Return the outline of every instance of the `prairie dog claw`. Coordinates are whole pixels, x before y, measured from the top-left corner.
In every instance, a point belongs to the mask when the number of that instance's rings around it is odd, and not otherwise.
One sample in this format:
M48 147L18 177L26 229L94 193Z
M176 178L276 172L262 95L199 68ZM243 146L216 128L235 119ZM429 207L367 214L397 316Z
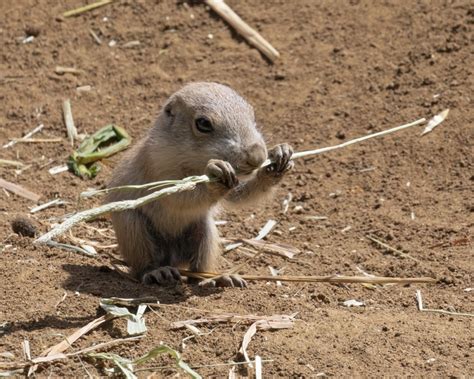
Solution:
M142 278L142 282L145 284L153 284L164 285L175 284L181 281L181 276L178 269L174 267L168 266L164 266L145 273Z
M231 189L238 185L238 179L234 169L230 163L222 160L211 159L208 163L204 173L211 178L216 178L219 184L223 185L229 189ZM216 183L208 183L212 185Z
M276 145L276 146L270 150L268 155L270 160L272 163L265 168L266 173L275 177L281 176L285 173L293 168L294 164L291 158L293 154L293 150L291 146L286 143Z
M220 276L204 280L199 283L200 286L205 287L238 287L243 288L247 287L247 282L242 278L238 275L234 274L225 274Z

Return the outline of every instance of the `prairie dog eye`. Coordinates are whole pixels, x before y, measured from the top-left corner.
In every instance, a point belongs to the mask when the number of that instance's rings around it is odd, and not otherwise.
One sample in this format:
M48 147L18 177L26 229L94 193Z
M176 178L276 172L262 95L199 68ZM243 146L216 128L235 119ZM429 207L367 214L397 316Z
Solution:
M196 128L199 132L208 134L214 131L213 125L212 124L210 120L205 117L200 117L195 120L195 124Z

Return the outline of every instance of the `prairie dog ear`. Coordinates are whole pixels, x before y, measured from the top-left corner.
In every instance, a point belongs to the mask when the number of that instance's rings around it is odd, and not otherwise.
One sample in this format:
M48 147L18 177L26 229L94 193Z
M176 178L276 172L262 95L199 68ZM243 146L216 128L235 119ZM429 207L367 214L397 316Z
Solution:
M168 99L164 107L164 113L169 117L174 117L176 113L175 106L175 97L171 97L173 98Z
M173 118L181 111L179 110L183 111L184 103L183 99L179 96L175 94L170 97L165 104L164 109L165 114L169 117L173 117Z

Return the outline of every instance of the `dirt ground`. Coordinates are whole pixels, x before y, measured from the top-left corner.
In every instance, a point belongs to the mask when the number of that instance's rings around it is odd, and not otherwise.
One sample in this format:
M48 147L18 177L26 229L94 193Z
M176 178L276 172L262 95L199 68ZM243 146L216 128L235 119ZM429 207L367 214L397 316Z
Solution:
M235 11L265 36L282 54L273 65L201 3L176 1L119 1L69 20L58 17L63 11L83 5L86 1L0 1L0 145L44 123L44 129L36 138L62 137L62 143L19 144L1 151L0 158L20 161L31 166L21 172L2 166L1 177L42 195L41 203L60 197L69 204L30 215L33 202L0 189L0 275L0 352L14 353L14 357L0 356L0 367L23 360L22 342L28 339L33 357L102 314L100 298L156 296L165 305L145 314L148 331L141 341L124 343L106 350L133 359L163 342L181 352L184 360L204 377L226 377L231 367L219 364L242 360L237 354L248 324L239 323L202 326L201 331L210 333L187 341L184 350L180 342L192 332L170 330L170 322L204 316L202 310L264 315L297 313L293 329L257 332L249 346L249 357L262 356L264 377L367 376L396 375L468 377L474 375L473 317L419 312L415 299L416 290L421 290L426 307L456 312L474 312L472 239L474 203L472 33L474 9L470 1L228 1ZM252 104L269 145L287 141L300 151L334 144L451 109L448 118L434 132L420 138L420 127L301 161L281 185L274 200L259 208L220 215L228 223L219 227L222 237L254 237L269 218L279 222L267 241L290 244L302 250L293 260L266 254L251 260L239 249L227 253L222 268L243 264L242 272L269 275L268 265L282 270L285 275L360 275L359 269L374 275L405 277L432 276L438 284L367 287L356 285L251 282L248 289L205 289L185 284L172 288L139 285L112 272L108 253L117 253L116 249L100 249L97 259L59 249L33 246L31 238L14 235L9 222L19 215L30 218L43 234L62 215L99 204L99 198L77 204L78 193L88 188L102 188L123 154L102 162L102 170L94 180L83 180L67 172L52 176L47 170L65 162L71 151L62 118L62 102L69 97L79 133L92 133L111 121L125 128L135 140L143 136L166 98L186 82L201 80L216 81L232 86ZM76 357L40 366L37 375L93 376L106 374L100 362ZM68 352L127 335L124 320L110 321L76 342ZM105 218L73 229L74 236L108 245L115 243L110 222ZM142 366L139 375L171 376L178 373L171 358L164 356ZM371 233L415 259L396 256L365 238ZM81 69L82 75L56 75L56 65ZM347 308L341 303L352 298L363 302L365 307ZM282 200L290 193L294 196L287 213L282 214ZM96 43L88 30L94 30L103 43ZM77 87L91 85L91 91L77 92ZM254 371L242 369L237 373L252 376ZM141 43L129 48L124 44L137 40ZM22 43L28 35L36 36L30 43ZM317 221L307 216L328 217ZM72 243L67 235L59 240Z

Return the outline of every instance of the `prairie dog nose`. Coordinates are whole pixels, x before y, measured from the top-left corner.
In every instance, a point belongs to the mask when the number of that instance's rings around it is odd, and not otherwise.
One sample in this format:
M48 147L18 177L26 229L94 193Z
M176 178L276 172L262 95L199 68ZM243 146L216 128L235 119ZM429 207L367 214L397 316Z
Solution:
M267 151L265 145L262 143L255 143L250 146L247 150L247 156L246 163L250 166L254 168L258 168L265 160L267 156Z

